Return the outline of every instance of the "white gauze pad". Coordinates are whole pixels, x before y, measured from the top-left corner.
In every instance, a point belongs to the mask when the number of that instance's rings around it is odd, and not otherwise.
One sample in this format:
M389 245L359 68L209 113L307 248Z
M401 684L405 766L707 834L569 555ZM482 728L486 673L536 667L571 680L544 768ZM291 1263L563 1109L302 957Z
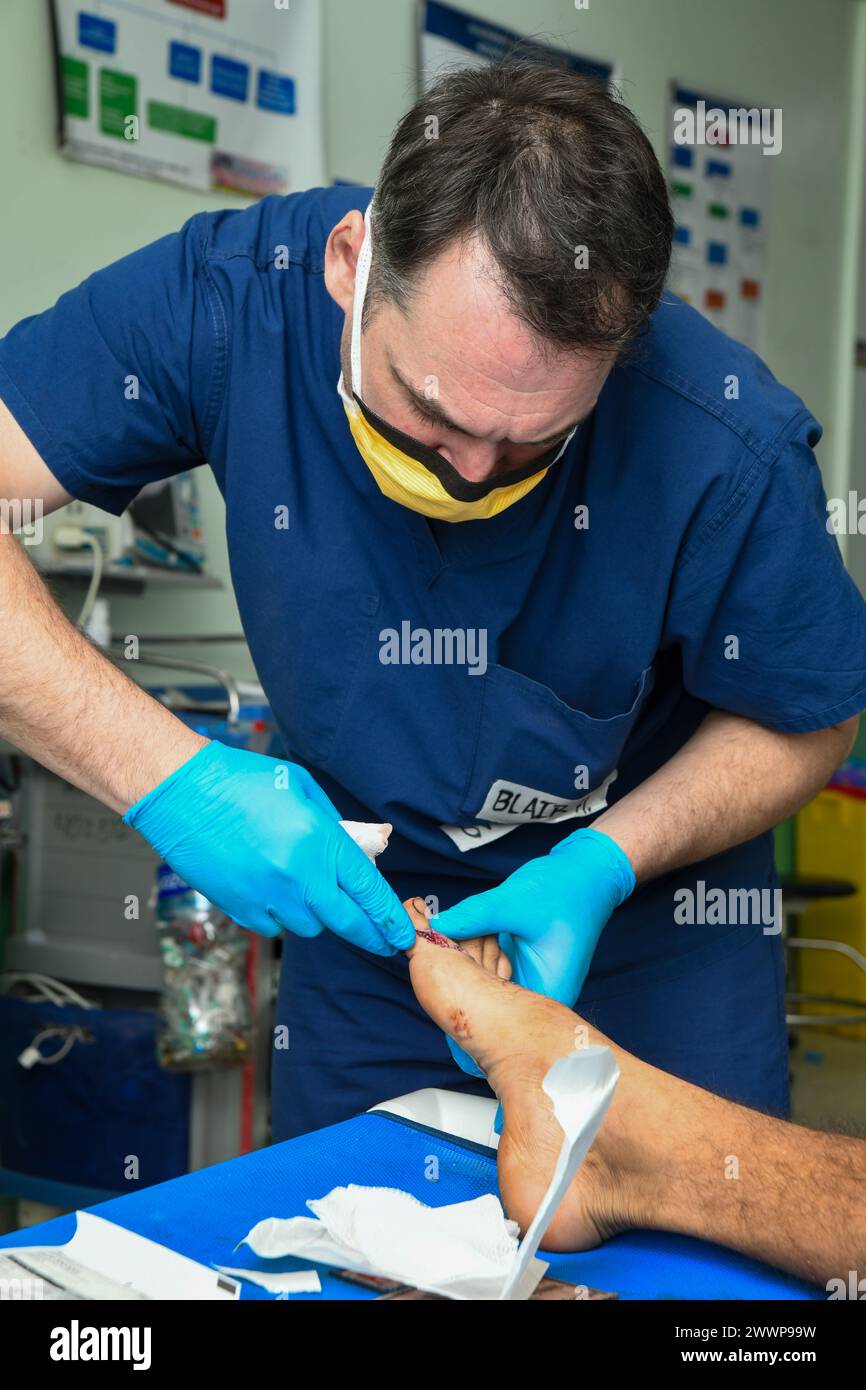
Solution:
M371 823L341 820L340 825L355 841L372 862L382 853L387 846L393 827L390 823Z

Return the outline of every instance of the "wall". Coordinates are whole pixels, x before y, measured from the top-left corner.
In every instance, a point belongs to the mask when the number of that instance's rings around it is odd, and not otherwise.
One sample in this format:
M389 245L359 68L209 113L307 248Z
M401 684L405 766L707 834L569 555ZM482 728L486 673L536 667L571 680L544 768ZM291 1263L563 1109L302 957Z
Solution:
M784 151L773 161L768 359L774 371L805 398L827 427L820 455L829 491L839 492L849 485L845 401L851 407L850 337L844 337L845 308L856 286L858 220L845 203L852 158L848 132L862 121L857 73L856 0L730 0L722 7L713 0L590 0L589 10L577 10L571 0L462 0L479 16L619 64L626 97L646 125L660 155L664 158L667 85L671 78L753 104L784 108ZM4 0L0 17L0 173L5 200L0 220L0 332L25 314L42 308L93 269L180 225L192 212L241 200L186 191L64 161L54 144L54 105L46 5L33 0ZM325 122L329 172L334 177L373 181L390 131L415 92L417 6L412 0L322 0L325 26ZM119 601L114 607L114 627L137 631L238 632L237 612L228 588L221 592ZM204 490L212 569L228 582L219 496L208 476ZM248 673L242 648L207 648L197 653Z

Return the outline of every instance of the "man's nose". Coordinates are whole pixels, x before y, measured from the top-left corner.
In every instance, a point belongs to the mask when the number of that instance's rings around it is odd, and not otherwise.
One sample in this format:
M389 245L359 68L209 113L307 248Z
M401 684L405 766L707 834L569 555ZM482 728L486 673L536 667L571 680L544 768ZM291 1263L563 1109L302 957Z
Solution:
M437 450L456 470L467 481L478 482L487 480L496 473L504 460L503 444L484 441L472 441L455 445L437 445Z

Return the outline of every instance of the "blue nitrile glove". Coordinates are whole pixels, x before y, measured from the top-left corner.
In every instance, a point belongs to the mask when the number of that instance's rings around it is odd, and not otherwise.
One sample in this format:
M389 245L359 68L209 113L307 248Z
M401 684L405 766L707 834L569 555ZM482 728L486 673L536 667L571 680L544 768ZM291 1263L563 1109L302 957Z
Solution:
M172 869L241 926L272 937L284 928L306 938L319 934L325 927L358 946L386 957L412 945L416 936L407 912L383 877L339 823L339 813L311 775L300 766L212 741L130 808L122 819L141 833Z
M565 838L545 856L528 861L495 888L467 899L433 919L436 930L456 941L494 934L512 963L514 982L571 1006L576 1003L602 930L613 912L634 890L635 876L626 855L610 837L594 829L582 829ZM465 1072L482 1075L473 1061L449 1039L452 1054Z

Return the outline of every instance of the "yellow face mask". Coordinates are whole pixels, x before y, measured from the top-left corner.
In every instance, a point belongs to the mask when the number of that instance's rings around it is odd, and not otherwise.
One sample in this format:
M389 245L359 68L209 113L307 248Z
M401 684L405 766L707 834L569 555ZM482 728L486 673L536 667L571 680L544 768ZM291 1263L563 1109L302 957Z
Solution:
M378 418L361 399L361 363L360 344L362 315L372 255L370 206L365 216L366 234L358 260L354 295L351 352L353 395L348 395L342 374L338 383L353 439L382 493L393 501L430 518L452 522L491 518L523 498L543 480L552 464L559 459L575 433L521 469L480 482L467 481L441 454Z

